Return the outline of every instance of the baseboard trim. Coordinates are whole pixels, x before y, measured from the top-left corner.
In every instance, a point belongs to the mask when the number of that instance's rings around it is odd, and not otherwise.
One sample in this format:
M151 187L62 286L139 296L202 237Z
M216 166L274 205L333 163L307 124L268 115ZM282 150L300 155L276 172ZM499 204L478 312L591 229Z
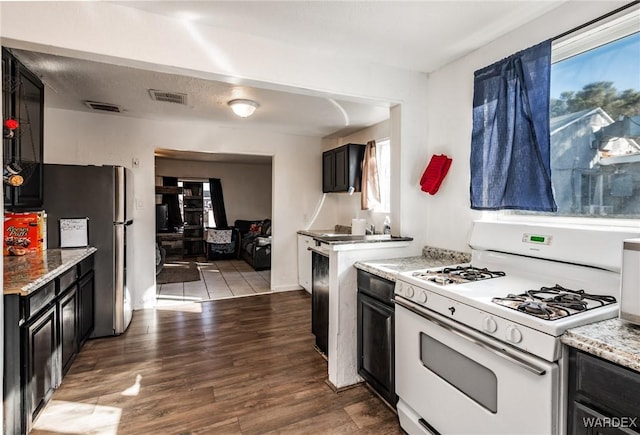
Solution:
M337 394L342 392L359 386L363 384L364 382L365 381L360 382L350 385L342 387L337 387L327 378L324 382L331 388L333 392Z
M288 291L303 290L303 287L302 287L298 285L284 285L280 286L276 286L271 288L272 292L281 292Z

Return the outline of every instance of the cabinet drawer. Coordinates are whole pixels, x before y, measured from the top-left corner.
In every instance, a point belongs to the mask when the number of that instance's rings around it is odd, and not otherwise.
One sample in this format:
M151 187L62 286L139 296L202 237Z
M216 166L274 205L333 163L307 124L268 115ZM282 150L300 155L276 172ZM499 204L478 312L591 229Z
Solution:
M78 277L82 277L94 268L94 256L93 254L81 261L78 266Z
M586 401L593 404L614 416L640 417L640 373L625 368L581 352L576 352L575 361L577 370L575 382L576 388L576 399L581 402Z
M34 292L25 299L25 316L27 319L31 317L55 299L55 281L51 281L44 286Z
M73 284L77 280L78 276L78 268L75 266L70 269L62 274L58 277L59 287L59 292L63 292Z
M387 304L391 304L394 292L394 282L385 279L364 271L358 269L357 282L358 290L371 296Z

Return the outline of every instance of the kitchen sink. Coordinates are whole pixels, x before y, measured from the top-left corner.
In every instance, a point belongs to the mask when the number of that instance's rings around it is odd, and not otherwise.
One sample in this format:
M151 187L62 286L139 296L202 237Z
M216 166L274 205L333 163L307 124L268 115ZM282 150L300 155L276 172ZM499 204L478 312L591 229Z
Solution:
M385 234L369 235L360 235L338 234L322 234L322 235L316 238L316 239L327 242L352 242L365 241L386 240L403 239L402 237Z

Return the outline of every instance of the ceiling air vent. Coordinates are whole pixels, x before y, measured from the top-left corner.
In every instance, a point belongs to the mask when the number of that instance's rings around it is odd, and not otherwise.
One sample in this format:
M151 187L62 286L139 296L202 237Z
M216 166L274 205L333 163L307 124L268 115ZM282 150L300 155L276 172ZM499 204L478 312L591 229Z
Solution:
M186 105L187 94L173 92L150 89L149 90L150 95L153 100L158 101Z
M122 111L121 107L120 106L108 103L97 102L91 101L84 101L85 105L90 108L94 110L105 111L110 112L121 113Z

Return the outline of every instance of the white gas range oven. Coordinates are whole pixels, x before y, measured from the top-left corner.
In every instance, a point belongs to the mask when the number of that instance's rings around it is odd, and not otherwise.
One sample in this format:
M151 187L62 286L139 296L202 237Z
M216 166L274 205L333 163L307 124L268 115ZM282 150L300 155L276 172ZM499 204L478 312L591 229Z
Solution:
M567 329L617 316L623 240L639 236L634 230L601 229L477 221L474 225L470 243L472 255L470 264L406 272L398 275L395 288L396 391L399 397L397 408L402 428L410 434L561 434L565 432L566 363L559 338Z

